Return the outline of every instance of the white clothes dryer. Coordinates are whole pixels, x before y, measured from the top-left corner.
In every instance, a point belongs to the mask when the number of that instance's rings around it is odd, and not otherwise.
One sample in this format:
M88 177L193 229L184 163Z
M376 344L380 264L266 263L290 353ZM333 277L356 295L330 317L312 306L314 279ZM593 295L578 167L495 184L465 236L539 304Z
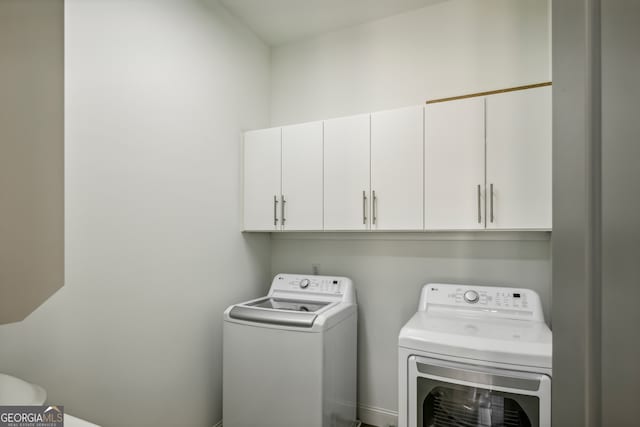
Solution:
M427 284L422 289L418 311L401 330L399 337L399 427L493 426L547 427L551 425L552 332L545 323L539 295L528 289L447 284Z
M354 287L350 279L343 277L279 274L273 280L268 296L230 306L224 314L223 349L223 422L225 427L350 427L356 424L357 310Z

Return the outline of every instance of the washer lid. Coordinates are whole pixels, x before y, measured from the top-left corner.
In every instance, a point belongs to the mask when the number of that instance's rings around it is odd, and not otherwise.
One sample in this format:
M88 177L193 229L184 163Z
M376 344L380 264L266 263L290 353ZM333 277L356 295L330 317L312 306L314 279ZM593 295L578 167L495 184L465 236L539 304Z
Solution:
M334 303L317 301L299 300L268 297L233 306L229 312L229 317L235 319L258 323L307 328L311 328L314 324L317 318L317 313Z
M479 318L475 316L465 316L459 314L455 316L418 311L402 329L399 336L399 346L413 350L465 358L476 360L544 368L551 369L552 361L552 334L545 322L488 318Z
M267 297L262 299L242 304L247 306L267 309L276 310L283 310L301 312L317 312L331 303L329 302L316 301L306 300L292 299L272 297Z
M232 307L229 313L230 318L258 323L297 327L310 328L312 327L317 317L315 313L288 311L290 312L256 308L238 305Z

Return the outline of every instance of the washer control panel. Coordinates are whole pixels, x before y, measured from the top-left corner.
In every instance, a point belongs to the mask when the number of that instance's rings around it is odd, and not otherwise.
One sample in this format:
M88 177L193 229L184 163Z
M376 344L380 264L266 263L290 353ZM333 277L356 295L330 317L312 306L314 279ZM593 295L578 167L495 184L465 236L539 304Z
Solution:
M288 275L280 274L275 277L272 288L283 291L305 291L319 293L338 295L344 293L344 283L345 279L340 277L316 276L311 275L307 276L297 275Z
M530 289L446 284L428 284L423 287L420 304L420 310L426 311L429 307L437 307L439 311L450 309L450 310L463 309L480 310L492 315L508 314L517 317L536 317L544 318L539 297L536 292Z

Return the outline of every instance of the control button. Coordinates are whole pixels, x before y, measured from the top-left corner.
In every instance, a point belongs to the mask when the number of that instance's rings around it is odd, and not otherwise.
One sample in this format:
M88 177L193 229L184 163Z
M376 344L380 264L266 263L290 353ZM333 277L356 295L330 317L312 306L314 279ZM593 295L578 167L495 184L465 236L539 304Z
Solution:
M464 292L464 299L469 303L477 303L479 299L479 296L477 292L472 290L471 290Z
M302 279L299 284L300 288L304 289L308 287L310 283L310 280L308 279Z

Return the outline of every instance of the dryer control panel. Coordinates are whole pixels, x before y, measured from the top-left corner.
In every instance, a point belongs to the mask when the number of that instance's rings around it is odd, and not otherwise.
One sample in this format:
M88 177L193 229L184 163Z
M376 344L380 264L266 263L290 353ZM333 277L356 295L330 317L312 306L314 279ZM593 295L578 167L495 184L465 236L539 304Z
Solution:
M435 310L440 311L469 310L485 312L489 316L505 318L528 318L534 320L544 320L539 295L534 291L529 289L501 287L446 284L434 283L424 285L421 296L420 305L420 311Z

